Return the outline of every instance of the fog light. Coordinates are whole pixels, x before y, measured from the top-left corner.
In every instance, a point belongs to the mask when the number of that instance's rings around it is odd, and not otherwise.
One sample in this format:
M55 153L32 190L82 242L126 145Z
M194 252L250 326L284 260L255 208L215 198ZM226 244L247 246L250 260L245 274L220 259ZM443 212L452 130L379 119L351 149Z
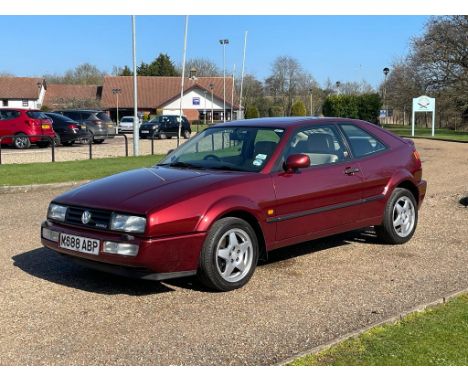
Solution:
M53 231L47 228L42 228L42 237L47 240L53 241L54 242L58 242L59 240L60 233L55 231Z
M138 252L139 246L135 244L122 243L118 243L109 241L105 241L103 245L103 252L114 254L116 254L126 256L136 256Z

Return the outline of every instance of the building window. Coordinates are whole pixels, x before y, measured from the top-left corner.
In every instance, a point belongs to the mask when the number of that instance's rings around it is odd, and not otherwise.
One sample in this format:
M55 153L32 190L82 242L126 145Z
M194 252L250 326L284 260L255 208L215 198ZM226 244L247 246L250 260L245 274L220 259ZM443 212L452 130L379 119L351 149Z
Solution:
M29 103L27 99L23 99L22 102L22 106L24 107L28 107Z
M4 99L2 101L2 106L7 107L8 105L8 100Z

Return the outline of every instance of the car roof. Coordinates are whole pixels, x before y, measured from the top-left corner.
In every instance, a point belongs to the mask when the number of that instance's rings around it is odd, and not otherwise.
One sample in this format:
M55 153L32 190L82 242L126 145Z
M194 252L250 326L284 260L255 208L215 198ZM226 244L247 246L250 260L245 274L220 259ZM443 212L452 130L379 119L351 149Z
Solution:
M309 116L307 117L277 117L259 118L239 120L232 121L215 125L212 127L218 127L222 126L227 127L233 126L240 127L260 127L283 128L294 127L306 124L312 122L316 123L325 122L346 122L357 121L357 120L348 118L328 117L317 117Z

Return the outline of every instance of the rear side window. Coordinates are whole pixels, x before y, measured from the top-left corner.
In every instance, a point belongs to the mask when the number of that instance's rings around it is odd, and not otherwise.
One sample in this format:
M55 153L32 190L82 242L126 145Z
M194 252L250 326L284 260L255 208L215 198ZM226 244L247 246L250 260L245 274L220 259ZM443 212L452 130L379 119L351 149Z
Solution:
M20 116L20 112L19 112L15 110L0 110L0 120L9 120L17 118Z
M25 113L27 114L29 118L34 119L49 119L49 117L42 112L36 111L29 111Z
M349 124L340 124L341 127L349 141L354 157L361 157L369 155L386 149L385 145L376 138L357 126Z
M112 121L110 117L104 112L100 112L96 114L96 117L101 120L103 121L110 122Z

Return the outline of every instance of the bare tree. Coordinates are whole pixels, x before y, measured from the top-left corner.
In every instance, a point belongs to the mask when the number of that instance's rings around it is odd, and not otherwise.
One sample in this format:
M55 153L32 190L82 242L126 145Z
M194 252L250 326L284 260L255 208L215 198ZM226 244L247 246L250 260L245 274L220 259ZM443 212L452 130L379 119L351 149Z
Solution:
M55 74L53 75L44 75L44 78L50 83L78 84L83 85L101 85L106 72L100 70L94 65L87 63L79 65L73 69L67 70L63 76Z
M287 115L290 115L292 104L295 98L300 95L305 96L307 89L312 86L313 80L310 74L306 73L298 61L292 57L286 56L280 56L272 63L272 75L265 80L266 91L273 97L275 103L281 105L285 111Z
M192 69L196 69L196 77L213 77L222 76L222 71L215 63L208 59L204 58L193 58L187 60L185 68L185 72L189 74ZM182 72L180 64L177 69L180 74Z

